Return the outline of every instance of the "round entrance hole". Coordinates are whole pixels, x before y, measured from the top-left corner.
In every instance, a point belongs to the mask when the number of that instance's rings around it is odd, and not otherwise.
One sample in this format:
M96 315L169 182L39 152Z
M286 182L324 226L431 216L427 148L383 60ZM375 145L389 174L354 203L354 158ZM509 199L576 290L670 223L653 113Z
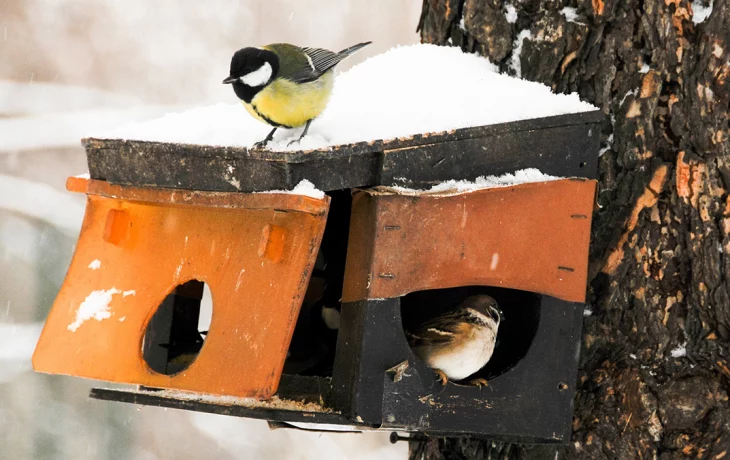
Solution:
M187 369L196 359L204 343L212 315L212 298L209 288L203 281L191 280L177 286L166 297L157 309L147 326L142 346L143 358L152 371L167 375L172 375Z
M401 298L401 315L405 332L416 330L421 324L456 308L465 299L473 295L484 294L492 296L497 302L503 314L499 328L494 352L488 363L480 370L464 380L482 378L490 380L508 371L525 357L535 337L539 324L540 316L541 296L531 292L483 286L467 286L462 287L414 292Z

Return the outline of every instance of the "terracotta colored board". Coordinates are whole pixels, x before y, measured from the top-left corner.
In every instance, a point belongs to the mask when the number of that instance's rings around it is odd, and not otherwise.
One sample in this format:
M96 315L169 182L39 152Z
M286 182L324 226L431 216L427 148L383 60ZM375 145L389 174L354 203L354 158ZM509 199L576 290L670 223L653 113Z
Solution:
M358 191L354 197L343 302L352 302L364 299L395 298L414 291L470 285L486 285L524 290L553 296L564 300L582 302L585 298L591 220L596 184L594 180L567 179L483 190L453 195L421 194L413 195L399 194L388 191Z
M165 388L266 399L275 393L297 316L324 228L329 201L283 194L266 194L244 197L237 193L193 193L180 205L173 197L183 195L173 190L157 190L115 186L118 194L136 197L134 201L92 194L109 188L98 180L85 183L71 180L68 187L88 190L86 213L77 247L65 280L47 320L33 356L33 366L38 371ZM147 324L164 298L178 285L192 279L202 280L210 286L213 299L212 321L204 345L195 361L185 370L171 376L154 373L142 359L142 342ZM97 270L91 263L96 260L101 264Z

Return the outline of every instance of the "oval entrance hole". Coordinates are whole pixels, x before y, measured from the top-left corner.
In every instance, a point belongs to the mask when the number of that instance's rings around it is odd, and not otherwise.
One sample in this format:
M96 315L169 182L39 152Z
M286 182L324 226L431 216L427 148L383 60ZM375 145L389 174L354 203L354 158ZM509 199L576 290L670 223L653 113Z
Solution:
M143 341L142 347L144 360L153 371L167 375L172 375L182 371L189 367L197 357L204 343L210 323L212 314L212 298L209 288L203 281L191 280L175 287L162 302L148 324Z

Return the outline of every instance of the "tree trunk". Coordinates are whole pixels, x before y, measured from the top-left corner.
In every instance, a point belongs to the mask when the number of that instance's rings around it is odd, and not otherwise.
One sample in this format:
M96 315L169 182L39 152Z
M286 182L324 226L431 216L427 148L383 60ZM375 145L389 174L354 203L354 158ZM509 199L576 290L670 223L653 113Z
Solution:
M566 446L525 446L473 439L433 438L411 443L411 458L440 459L522 458L527 459L699 458L730 459L730 416L727 391L730 374L730 182L728 112L730 97L730 5L721 0L710 6L703 0L598 0L584 1L526 0L510 4L499 0L425 0L419 28L423 42L455 46L486 56L506 72L549 85L555 92L576 92L609 115L602 134L602 155L599 162L599 210L594 216L587 304L571 443ZM703 8L715 6L705 22L699 21Z

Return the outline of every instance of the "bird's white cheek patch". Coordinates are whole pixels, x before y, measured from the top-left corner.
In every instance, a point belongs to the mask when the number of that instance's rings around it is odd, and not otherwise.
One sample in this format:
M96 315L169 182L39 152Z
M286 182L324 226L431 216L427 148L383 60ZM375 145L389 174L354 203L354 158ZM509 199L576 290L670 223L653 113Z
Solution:
M260 68L245 75L239 78L241 82L248 86L252 87L256 87L261 86L267 83L271 77L273 71L272 70L271 65L266 61Z

